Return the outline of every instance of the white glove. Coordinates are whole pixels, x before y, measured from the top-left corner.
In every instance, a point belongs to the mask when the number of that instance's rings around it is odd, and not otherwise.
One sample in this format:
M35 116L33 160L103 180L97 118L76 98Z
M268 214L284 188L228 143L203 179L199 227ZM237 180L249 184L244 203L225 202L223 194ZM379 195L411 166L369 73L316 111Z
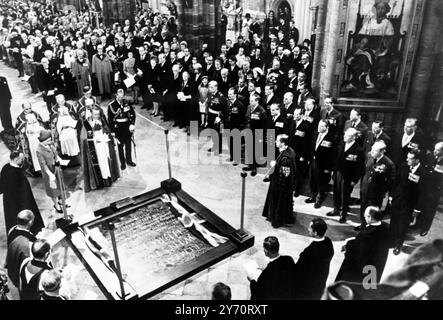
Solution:
M132 123L129 127L130 132L133 132L135 129L135 127Z

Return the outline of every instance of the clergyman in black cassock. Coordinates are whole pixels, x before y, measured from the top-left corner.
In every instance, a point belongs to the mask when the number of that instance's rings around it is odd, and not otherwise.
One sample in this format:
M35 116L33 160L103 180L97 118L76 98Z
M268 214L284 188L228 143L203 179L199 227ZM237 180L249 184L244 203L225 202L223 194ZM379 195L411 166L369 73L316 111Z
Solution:
M264 239L264 254L271 260L266 267L261 273L257 280L250 279L251 300L289 300L293 299L294 275L294 262L291 256L279 256L279 247L278 238L271 236Z
M372 269L365 270L365 266L375 266L377 283L380 281L388 256L390 244L388 240L390 234L388 225L381 221L381 215L380 210L376 207L370 206L366 208L365 217L367 225L359 233L356 238L348 241L345 246L345 258L341 266L337 276L336 281L344 280L353 282L362 283L365 277L370 275L366 273Z
M16 224L17 214L21 211L27 209L33 211L35 218L34 223L30 231L34 234L38 234L44 227L44 223L42 217L38 208L30 185L20 165L24 158L23 154L13 151L11 155L11 162L7 164L2 168L0 176L0 191L3 195L3 204L5 219L6 233Z
M295 178L295 153L291 148L287 146L288 142L287 135L282 135L277 137L276 144L280 151L280 155L277 158L273 173L270 176L270 183L269 187L263 212L263 216L267 218L271 222L273 227L277 228L286 224L294 223L293 210L293 194Z
M333 244L330 238L324 236L327 229L327 224L320 218L314 218L310 224L309 229L310 235L314 237L312 242L302 251L296 264L295 265L295 273L294 298L298 300L320 300L325 288L327 279L329 274L330 264L332 258L334 254Z

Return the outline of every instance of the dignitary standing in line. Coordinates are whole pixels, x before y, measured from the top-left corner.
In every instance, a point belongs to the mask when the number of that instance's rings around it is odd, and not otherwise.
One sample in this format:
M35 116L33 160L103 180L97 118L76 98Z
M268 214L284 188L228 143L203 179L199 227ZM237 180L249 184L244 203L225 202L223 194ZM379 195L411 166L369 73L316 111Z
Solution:
M434 146L433 157L428 165L428 178L425 187L424 194L425 196L424 205L421 213L418 217L418 224L421 236L426 236L431 226L438 208L439 200L442 194L443 188L443 142L439 142Z
M406 163L404 163L398 168L397 177L394 183L392 194L392 198L390 212L391 212L390 229L394 247L393 254L398 255L400 252L406 237L409 225L413 218L418 216L421 212L426 198L424 193L425 191L424 187L426 178L426 168L420 162L420 150L411 150L407 155Z
M308 170L308 166L310 147L312 136L313 127L312 127L311 123L304 118L302 113L302 109L296 108L293 114L293 119L290 123L289 128L289 144L291 148L295 151L296 155L296 179L294 193L294 197L297 197L301 194Z
M326 237L327 225L323 219L319 218L314 218L309 225L309 234L314 240L302 251L296 264L295 265L295 274L296 278L294 288L295 294L294 298L298 300L320 300L325 288L327 279L329 274L330 264L332 258L334 254L333 244L330 238Z
M336 147L336 138L335 133L329 131L329 122L324 119L319 121L317 132L314 133L311 144L310 153L310 183L311 197L305 200L305 203L314 203L314 208L320 208L326 196L330 179L334 164L333 158L334 158Z
M134 167L136 166L132 158L132 141L135 128L135 123L136 117L135 112L131 104L124 99L124 89L118 89L115 100L110 103L108 107L108 118L110 130L112 134L117 140L119 156L120 160L121 170L125 170L127 165Z
M295 153L288 145L288 137L285 133L277 136L275 143L280 153L275 162L270 164L273 166L273 171L268 178L270 179L270 183L262 215L268 219L274 228L280 227L286 224L290 224L294 223L293 208L293 195L295 176Z
M348 128L345 133L342 141L338 144L333 176L334 185L333 190L333 194L334 210L326 215L329 216L339 215L340 217L339 222L342 223L346 222L346 217L349 210L349 204L352 191L354 187L358 182L364 173L364 163L365 158L361 147L356 142L358 131L353 128Z
M341 280L359 283L362 283L365 277L370 272L375 271L377 282L379 282L382 276L389 252L389 228L387 224L381 220L382 218L380 209L378 207L370 206L367 207L364 215L366 222L366 227L362 229L358 235L354 238L349 239L344 246L345 253L345 257L335 281L341 281ZM375 270L370 270L366 268L375 268Z
M364 213L367 206L373 206L382 207L383 200L391 188L396 176L396 171L395 166L389 157L385 155L387 146L384 141L380 140L375 142L372 146L367 158L365 166L365 173L362 180L360 190L361 207L360 208L360 226L356 226L353 230L360 231L365 225Z
M5 218L6 235L16 223L17 214L23 210L27 209L33 212L35 217L31 232L34 234L38 234L44 227L44 223L35 199L30 185L23 171L22 167L25 160L24 154L17 151L12 151L10 154L10 162L3 167L0 174L0 194L3 194L3 207Z
M104 53L104 49L103 44L97 46L97 52L92 58L92 66L91 71L92 77L96 82L98 86L97 92L102 98L111 97L111 83L112 65L108 55Z
M229 145L230 156L229 161L233 163L234 166L238 165L241 161L241 139L239 145L235 145L235 140L232 135L232 131L236 129L241 132L246 126L246 108L243 104L238 98L238 92L236 87L231 87L228 91L228 98L227 113L225 119L225 128L231 130L231 135L229 136L228 147Z

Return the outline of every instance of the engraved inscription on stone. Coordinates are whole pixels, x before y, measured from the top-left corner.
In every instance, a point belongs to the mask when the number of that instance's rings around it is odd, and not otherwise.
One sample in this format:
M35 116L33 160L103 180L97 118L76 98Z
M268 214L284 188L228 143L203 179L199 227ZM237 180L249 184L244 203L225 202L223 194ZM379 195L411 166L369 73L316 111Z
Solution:
M145 280L151 273L159 271L164 271L183 264L196 258L211 249L212 247L208 244L194 236L190 231L185 228L171 211L168 205L159 200L144 207L142 207L115 221L115 234L123 272L132 283ZM100 228L101 233L104 235L108 242L109 247L111 247L111 243L109 231Z

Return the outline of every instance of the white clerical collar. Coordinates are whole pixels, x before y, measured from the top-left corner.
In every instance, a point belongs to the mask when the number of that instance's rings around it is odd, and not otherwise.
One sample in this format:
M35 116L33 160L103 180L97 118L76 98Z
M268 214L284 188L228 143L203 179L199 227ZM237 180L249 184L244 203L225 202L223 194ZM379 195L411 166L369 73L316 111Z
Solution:
M10 162L10 164L11 166L16 168L20 168L18 165L12 162Z
M321 237L323 238L313 238L314 243L315 242L319 242L325 240L325 237Z
M272 262L279 258L281 256L279 255L278 255L274 258L270 258L269 261Z

